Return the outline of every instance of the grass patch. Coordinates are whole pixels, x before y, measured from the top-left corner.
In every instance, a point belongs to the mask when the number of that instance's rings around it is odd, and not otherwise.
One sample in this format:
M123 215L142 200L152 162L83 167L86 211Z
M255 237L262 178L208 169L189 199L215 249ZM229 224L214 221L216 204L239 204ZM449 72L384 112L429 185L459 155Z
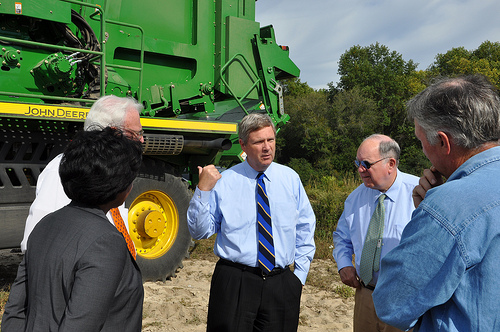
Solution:
M344 202L350 193L362 183L357 175L347 174L341 177L331 176L325 176L317 180L310 180L312 181L304 186L316 216L317 221L315 238L330 238L337 225L338 220L343 212Z
M335 286L334 292L344 299L347 299L354 296L355 294L355 289L346 285Z
M158 321L154 321L154 322L147 323L142 326L142 329L149 327L163 327L163 323Z
M197 325L204 323L204 319L202 322L202 319L200 317L196 316L194 317L186 320L186 324Z
M315 238L316 250L315 254L314 259L332 259L333 257L332 255L333 245L331 233L327 236L323 235L319 235L318 233L315 234Z
M307 277L306 285L315 287L321 290L329 292L333 292L335 286L340 282L340 278L338 274L336 264L331 259L331 264L329 264L325 267L321 269L317 268L313 265Z
M209 237L211 238L200 240L195 240L194 243L195 243L190 252L190 257L188 258L195 259L199 259L206 260L214 262L218 260L218 258L213 251L216 235Z
M6 285L8 286L3 286L0 290L0 318L3 316L5 305L8 299L10 290L10 285ZM0 320L0 332L1 330L1 318Z

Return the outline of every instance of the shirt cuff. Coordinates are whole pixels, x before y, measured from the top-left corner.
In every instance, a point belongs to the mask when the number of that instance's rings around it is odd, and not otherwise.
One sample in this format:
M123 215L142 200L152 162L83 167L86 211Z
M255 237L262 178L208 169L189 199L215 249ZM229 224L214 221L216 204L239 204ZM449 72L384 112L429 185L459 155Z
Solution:
M298 269L295 269L294 273L297 278L301 281L302 285L305 285L306 280L307 276L308 273L303 271L299 271Z
M339 258L337 265L337 267L339 272L342 268L350 266L351 267L353 266L352 261L352 260L347 259L343 259Z
M206 203L205 204L209 202L211 191L203 191L196 187L194 195L194 197L202 203Z

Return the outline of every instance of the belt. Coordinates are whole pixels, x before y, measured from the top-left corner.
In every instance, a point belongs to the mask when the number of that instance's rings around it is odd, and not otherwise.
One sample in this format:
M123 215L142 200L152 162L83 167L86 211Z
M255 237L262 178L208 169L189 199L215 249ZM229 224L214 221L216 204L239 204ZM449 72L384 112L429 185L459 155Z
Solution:
M228 260L220 258L220 259L217 264L234 267L243 271L247 271L263 278L267 277L271 277L280 274L285 271L290 269L289 266L284 267L286 268L276 267L267 274L263 274L265 273L258 267L252 267L242 264L234 262L232 262Z
M375 286L370 284L366 285L365 284L364 282L360 280L361 285L366 288L372 291L374 291L375 287Z

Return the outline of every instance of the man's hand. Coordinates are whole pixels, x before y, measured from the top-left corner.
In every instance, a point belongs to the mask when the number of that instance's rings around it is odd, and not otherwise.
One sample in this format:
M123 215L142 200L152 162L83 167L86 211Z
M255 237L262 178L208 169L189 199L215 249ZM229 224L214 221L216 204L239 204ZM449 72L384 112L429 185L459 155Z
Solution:
M199 174L199 179L198 188L202 191L211 191L217 182L221 177L221 175L214 165L209 165L204 167L198 166Z
M356 269L352 266L347 266L343 268L339 271L339 272L341 279L342 282L348 286L355 288L360 288L361 284L358 277L356 273Z
M419 181L419 185L414 188L412 195L414 203L416 209L425 197L427 191L432 188L440 185L444 183L442 175L432 165L430 169L425 169L422 176Z

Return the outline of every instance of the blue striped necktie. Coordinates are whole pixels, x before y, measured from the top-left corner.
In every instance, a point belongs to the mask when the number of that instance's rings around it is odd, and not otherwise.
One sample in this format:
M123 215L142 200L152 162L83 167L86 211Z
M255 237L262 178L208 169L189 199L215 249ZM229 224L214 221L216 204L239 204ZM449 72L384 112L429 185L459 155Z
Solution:
M263 181L264 173L259 173L257 179L257 210L258 232L259 245L258 248L258 258L259 266L262 270L264 274L268 274L275 266L275 254L273 242L272 227L270 210L269 206L269 202L266 191L265 185Z

